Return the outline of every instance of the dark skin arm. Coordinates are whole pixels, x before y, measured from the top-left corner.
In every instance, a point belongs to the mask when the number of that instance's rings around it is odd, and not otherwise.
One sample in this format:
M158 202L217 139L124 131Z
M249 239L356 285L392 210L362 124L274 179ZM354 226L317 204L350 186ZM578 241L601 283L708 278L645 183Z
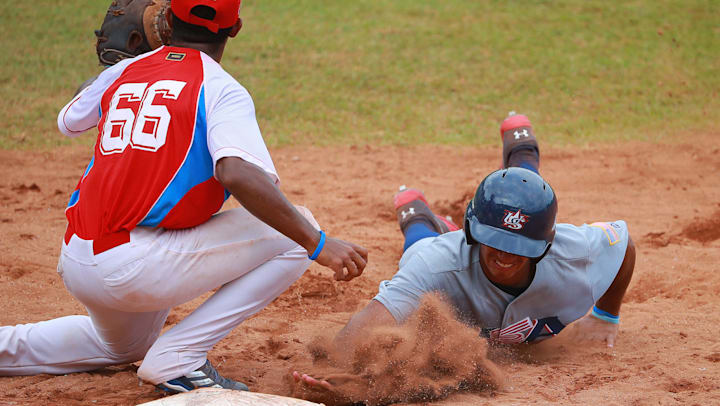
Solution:
M606 292L595 304L598 308L614 315L619 315L623 298L631 280L633 273L635 264L636 252L633 241L629 238L628 244L623 262L613 282ZM584 317L575 323L574 329L572 333L575 339L582 340L594 340L606 342L608 347L613 347L616 338L619 331L619 324L614 324L597 318L589 314Z
M396 320L383 304L375 300L371 300L362 310L352 316L346 325L336 336L333 341L334 346L336 350L342 349L344 353L351 354L354 344L363 338L363 332L367 331L379 326L388 326L397 324ZM293 377L296 382L302 382L310 387L321 388L331 391L333 387L327 380L322 379L318 379L294 370ZM341 351L335 351L337 354Z
M383 304L378 301L373 299L360 311L352 316L346 325L335 337L334 343L337 348L349 348L358 338L362 337L364 331L368 331L377 326L389 326L397 324L396 320Z
M628 244L623 262L612 284L601 298L596 302L596 306L601 309L614 315L619 315L622 301L623 298L632 278L635 264L636 254L634 243L629 236Z
M216 177L223 186L251 213L259 219L300 245L309 253L313 252L319 244L320 234L315 228L287 199L264 170L253 164L236 157L228 157L218 160L216 167ZM367 250L360 246L327 236L324 247L316 260L320 264L332 269L335 273L335 279L348 281L362 274L367 261Z

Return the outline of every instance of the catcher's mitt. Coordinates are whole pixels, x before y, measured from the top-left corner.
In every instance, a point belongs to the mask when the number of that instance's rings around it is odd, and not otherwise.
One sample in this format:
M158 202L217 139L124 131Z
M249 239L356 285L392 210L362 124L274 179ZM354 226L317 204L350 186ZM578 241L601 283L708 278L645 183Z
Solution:
M167 23L165 15L169 10L170 0L115 0L111 4L100 29L95 31L97 38L96 49L101 65L113 65L123 59L130 58L157 48L169 42L171 30Z

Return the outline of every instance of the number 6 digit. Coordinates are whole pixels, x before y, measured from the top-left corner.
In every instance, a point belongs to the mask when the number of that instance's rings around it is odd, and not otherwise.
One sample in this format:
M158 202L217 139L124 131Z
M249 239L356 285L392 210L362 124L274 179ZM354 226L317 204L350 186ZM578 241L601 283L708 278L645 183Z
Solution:
M148 83L125 83L118 87L111 100L103 128L103 133L100 146L103 154L107 155L109 154L122 153L130 143L131 135L135 120L135 115L132 109L128 107L118 108L119 103L123 100L127 102L136 102L141 101Z
M176 100L184 88L186 84L185 82L170 80L162 80L156 82L149 87L139 109L138 117L133 128L131 141L133 148L150 151L156 151L165 144L166 138L171 116L166 106L153 104L157 95L159 95L164 99Z

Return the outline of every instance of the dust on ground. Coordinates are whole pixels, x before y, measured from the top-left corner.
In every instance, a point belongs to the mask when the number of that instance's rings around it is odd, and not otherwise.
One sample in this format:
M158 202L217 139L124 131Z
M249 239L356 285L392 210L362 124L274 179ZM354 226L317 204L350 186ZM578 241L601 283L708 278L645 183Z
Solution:
M492 393L503 388L505 379L503 372L488 357L487 341L476 330L456 320L455 313L443 297L431 293L423 297L418 308L404 324L395 326L379 326L363 331L360 339L355 342L351 350L333 344L332 337L320 336L308 347L313 357L313 364L306 366L298 364L295 368L316 378L325 380L334 386L332 391L318 390L287 378L290 389L288 395L332 406L362 403L371 406L418 401L424 402L443 399L456 392Z
M677 136L682 141L656 144L637 142L587 147L542 147L541 172L559 195L559 221L577 224L626 219L638 250L635 274L623 304L621 332L614 348L570 342L565 333L536 345L520 347L495 361L510 380L505 389L492 395L469 393L452 394L437 405L505 405L535 403L580 404L712 404L720 390L720 347L716 331L720 321L720 189L716 179L720 169L717 131L702 135ZM394 275L403 244L392 206L393 195L401 183L424 190L432 208L459 221L466 202L482 178L500 164L499 147L399 146L385 147L369 146L277 148L271 152L283 182L281 186L292 202L309 207L327 234L363 244L370 250L370 261L363 277L348 283L334 282L330 272L314 264L298 282L258 315L245 322L218 344L208 356L222 374L245 382L255 391L281 394L286 391L285 378L293 366L312 363L306 347L321 332L335 332L376 293L379 282ZM55 270L65 224L64 207L90 157L91 148L74 146L45 152L0 151L0 292L0 325L34 322L71 314L84 314L83 307L66 292ZM0 404L129 405L160 398L152 385L140 383L136 376L137 363L90 372L58 376L0 377ZM200 304L201 298L172 310L167 325L174 324Z

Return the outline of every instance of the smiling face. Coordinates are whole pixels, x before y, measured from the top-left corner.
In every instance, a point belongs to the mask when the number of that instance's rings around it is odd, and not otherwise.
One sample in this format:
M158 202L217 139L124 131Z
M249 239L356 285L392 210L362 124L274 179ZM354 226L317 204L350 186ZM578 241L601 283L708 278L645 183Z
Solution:
M482 268L486 276L493 282L501 285L513 287L527 287L531 281L531 262L530 258L512 254L481 244L480 253Z

